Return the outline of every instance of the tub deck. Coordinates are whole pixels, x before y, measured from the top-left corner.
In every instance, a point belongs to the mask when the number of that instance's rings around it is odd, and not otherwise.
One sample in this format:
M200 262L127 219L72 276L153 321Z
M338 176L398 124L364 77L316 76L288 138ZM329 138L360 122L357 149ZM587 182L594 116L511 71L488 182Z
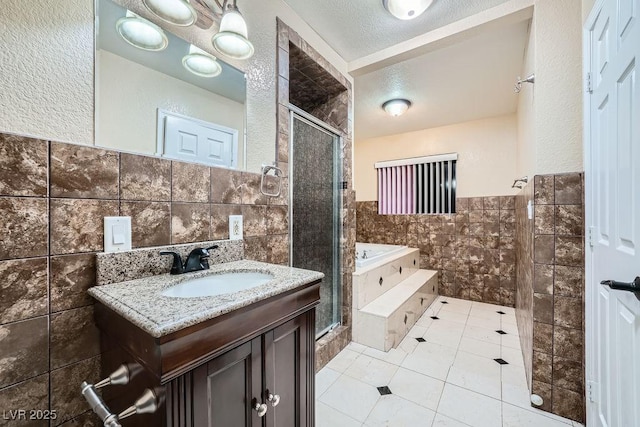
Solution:
M419 249L388 245L371 245L375 246L385 246L386 254L372 260L370 264L357 268L353 275L353 341L384 351L396 347L415 323L438 295L438 284L437 271L419 269Z

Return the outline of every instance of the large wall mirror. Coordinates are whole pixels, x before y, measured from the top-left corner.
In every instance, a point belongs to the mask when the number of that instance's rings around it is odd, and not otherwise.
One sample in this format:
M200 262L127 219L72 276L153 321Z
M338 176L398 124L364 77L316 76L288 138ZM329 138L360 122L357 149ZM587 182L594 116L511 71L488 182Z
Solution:
M141 0L96 0L95 107L95 145L112 149L245 170L247 154L252 148L252 141L246 141L246 78L240 62L223 58L212 46L211 38L217 31L219 22L205 0L192 0L191 4L198 14L196 22L189 26L179 26L163 22L147 10Z

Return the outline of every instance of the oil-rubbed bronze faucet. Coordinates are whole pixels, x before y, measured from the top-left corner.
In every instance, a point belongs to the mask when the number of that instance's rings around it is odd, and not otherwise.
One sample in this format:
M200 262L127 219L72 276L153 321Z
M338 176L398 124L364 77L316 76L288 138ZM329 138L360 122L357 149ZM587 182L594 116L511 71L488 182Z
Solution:
M176 275L196 271L207 270L209 267L208 259L210 255L208 250L217 249L219 245L214 245L207 248L197 248L191 251L187 258L186 262L183 264L180 254L173 251L164 251L160 252L160 255L173 255L173 263L169 274Z

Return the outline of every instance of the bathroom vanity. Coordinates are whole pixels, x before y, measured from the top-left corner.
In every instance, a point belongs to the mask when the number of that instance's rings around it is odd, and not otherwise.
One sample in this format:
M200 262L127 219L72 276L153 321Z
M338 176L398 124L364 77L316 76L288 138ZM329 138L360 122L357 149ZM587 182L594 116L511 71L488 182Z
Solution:
M250 261L236 261L212 266L210 270L176 276L161 275L95 287L89 291L98 301L95 308L96 323L101 332L103 376L107 376L124 363L132 375L127 385L112 385L102 389L102 395L111 412L116 414L128 407L147 389L152 389L158 398L159 408L153 413L135 415L121 421L122 426L187 426L200 427L211 426L230 427L253 426L314 426L315 326L315 307L319 302L319 292L322 273ZM272 280L248 289L218 295L181 298L163 296L171 288L188 280L238 272L256 272L272 275Z

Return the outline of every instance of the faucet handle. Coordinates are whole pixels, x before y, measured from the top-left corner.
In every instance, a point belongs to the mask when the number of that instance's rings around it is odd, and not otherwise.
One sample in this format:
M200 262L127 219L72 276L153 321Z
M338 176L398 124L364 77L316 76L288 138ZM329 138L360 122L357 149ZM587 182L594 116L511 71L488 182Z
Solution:
M173 263L170 272L170 274L175 275L184 273L184 269L181 257L179 253L171 251L162 251L158 254L163 255L172 255L173 257Z
M213 245L211 246L206 248L207 251L214 249L218 249L220 247L217 245Z

